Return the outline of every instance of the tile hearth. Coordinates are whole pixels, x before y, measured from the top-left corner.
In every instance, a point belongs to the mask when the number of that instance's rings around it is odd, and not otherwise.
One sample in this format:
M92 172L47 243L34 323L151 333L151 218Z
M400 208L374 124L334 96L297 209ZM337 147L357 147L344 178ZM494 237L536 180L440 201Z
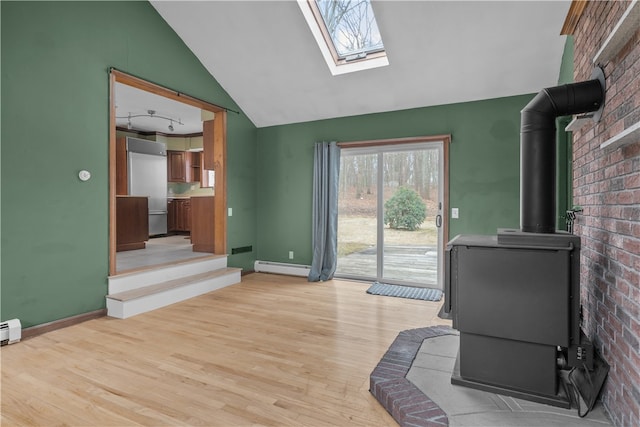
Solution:
M370 391L383 406L402 427L469 426L494 426L515 427L521 426L568 427L603 427L612 425L600 401L585 418L580 418L576 409L565 409L451 384L451 377L459 347L459 333L448 326L436 326L403 331L399 334L370 376Z

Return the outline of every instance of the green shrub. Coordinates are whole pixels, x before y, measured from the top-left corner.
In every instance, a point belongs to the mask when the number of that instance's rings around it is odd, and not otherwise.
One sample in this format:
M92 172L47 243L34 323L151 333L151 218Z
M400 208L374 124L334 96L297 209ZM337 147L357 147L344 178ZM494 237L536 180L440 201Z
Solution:
M388 200L384 205L385 210L384 215L384 224L393 229L407 229L412 231L418 229L420 225L426 218L426 205L420 197L417 192L401 186L396 192L393 197Z

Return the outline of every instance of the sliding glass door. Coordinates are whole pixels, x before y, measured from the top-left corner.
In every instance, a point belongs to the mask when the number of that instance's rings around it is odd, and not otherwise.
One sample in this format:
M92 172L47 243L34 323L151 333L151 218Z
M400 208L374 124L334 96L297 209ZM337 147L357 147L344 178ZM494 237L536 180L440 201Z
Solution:
M442 217L443 183L442 175L443 151L442 142L425 142L420 143L385 145L359 148L342 148L341 153L338 226L338 259L336 276L340 277L437 288L441 288Z

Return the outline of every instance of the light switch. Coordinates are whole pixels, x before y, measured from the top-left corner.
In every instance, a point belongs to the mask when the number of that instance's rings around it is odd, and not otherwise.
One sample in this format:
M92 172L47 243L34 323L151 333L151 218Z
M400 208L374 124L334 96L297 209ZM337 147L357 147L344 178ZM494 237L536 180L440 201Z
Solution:
M458 219L459 217L459 209L457 208L452 208L451 213L451 217L454 219Z
M232 208L228 208L228 216L231 217L232 215Z

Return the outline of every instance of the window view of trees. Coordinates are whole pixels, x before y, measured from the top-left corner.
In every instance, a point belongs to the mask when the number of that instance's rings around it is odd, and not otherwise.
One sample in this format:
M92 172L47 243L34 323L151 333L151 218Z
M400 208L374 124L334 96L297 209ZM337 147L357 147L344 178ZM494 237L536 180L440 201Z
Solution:
M382 166L383 170L383 187L389 191L399 187L405 187L413 189L425 200L433 200L433 191L437 193L438 175L438 153L434 150L418 150L409 152L385 153ZM378 163L378 155L367 155L343 156L341 160L340 182L342 195L350 193L356 198L361 198L364 194L371 195L376 184Z
M315 0L326 27L333 41L335 49L340 57L359 52L370 52L384 48L371 5L369 0Z

